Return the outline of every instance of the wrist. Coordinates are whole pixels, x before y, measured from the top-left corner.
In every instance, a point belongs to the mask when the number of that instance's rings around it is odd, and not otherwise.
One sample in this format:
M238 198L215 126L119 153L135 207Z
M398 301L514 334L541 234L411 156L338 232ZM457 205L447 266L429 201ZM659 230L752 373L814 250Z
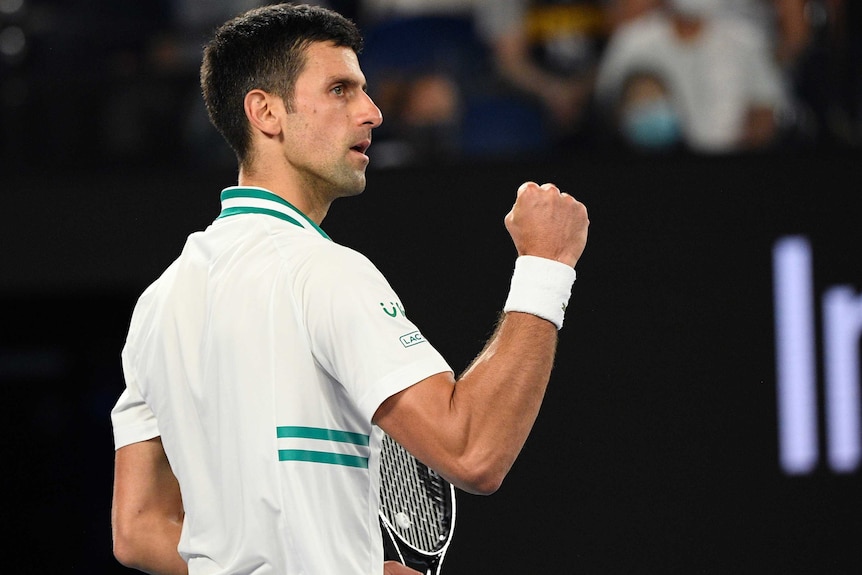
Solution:
M508 312L514 311L532 314L554 323L558 330L562 327L566 309L570 298L572 285L576 278L576 272L571 266L555 260L533 256L519 256L516 261L509 292L503 311Z

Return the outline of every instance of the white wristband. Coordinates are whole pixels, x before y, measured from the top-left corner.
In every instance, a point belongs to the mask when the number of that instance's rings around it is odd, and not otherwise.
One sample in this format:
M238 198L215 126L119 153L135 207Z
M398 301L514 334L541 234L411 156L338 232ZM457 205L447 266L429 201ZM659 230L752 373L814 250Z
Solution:
M512 311L528 313L545 319L555 324L558 330L562 327L566 308L571 294L571 289L577 274L572 267L559 261L533 256L520 256L516 260L509 293L503 311L508 312Z

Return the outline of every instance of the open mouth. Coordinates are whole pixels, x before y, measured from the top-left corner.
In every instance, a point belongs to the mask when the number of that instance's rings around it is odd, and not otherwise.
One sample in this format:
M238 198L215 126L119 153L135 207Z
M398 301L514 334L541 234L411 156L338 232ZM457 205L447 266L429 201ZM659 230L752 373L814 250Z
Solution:
M370 147L370 140L365 140L351 147L351 149L365 155L366 150Z

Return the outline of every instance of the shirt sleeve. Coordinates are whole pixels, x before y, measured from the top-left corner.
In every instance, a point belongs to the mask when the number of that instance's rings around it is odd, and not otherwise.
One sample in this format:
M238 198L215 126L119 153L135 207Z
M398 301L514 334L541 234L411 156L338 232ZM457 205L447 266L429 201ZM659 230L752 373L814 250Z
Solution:
M378 269L364 256L343 246L331 245L324 257L314 257L314 266L303 276L300 288L304 316L314 357L328 373L344 387L369 422L380 404L388 397L434 374L453 371L450 366L407 316L406 311L398 296Z
M126 379L126 387L111 411L115 450L133 443L149 440L160 435L155 416L140 394L132 372L128 367L124 350L123 362L124 366L124 375Z

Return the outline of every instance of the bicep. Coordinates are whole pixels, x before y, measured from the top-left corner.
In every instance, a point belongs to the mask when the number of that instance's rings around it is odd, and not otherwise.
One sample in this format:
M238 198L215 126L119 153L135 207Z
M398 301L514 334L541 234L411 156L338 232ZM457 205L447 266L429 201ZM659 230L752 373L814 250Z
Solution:
M455 382L452 372L443 372L431 376L387 398L375 412L373 422L420 460L443 475L447 475L453 471L446 469L459 450L459 437L457 433L446 433L456 430L456 426L444 424L452 417L452 404Z

